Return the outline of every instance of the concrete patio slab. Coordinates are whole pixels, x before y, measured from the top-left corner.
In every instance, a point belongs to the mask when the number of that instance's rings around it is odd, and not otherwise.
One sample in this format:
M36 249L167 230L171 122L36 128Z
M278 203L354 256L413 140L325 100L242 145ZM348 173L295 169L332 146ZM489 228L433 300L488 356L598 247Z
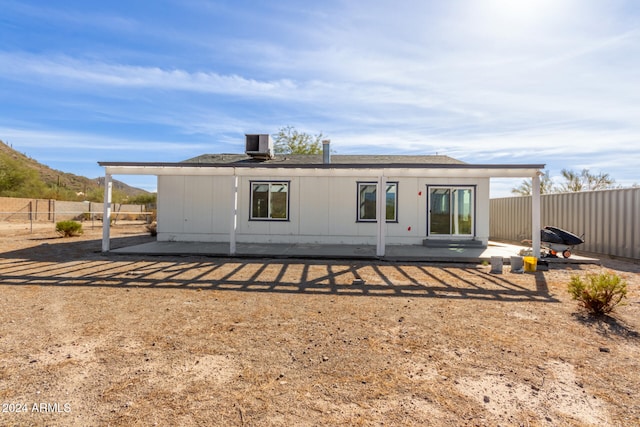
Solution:
M386 256L380 257L376 256L376 247L372 245L288 244L238 243L235 255L229 255L229 243L201 242L155 242L110 250L113 254L184 256L192 255L224 257L297 258L335 259L380 259L392 261L435 262L454 262L471 263L487 261L496 256L503 258L508 265L511 256L517 256L525 247L511 244L492 242L485 248L430 248L419 245L386 245ZM558 258L543 258L550 263L598 263L598 259L572 255L570 259Z

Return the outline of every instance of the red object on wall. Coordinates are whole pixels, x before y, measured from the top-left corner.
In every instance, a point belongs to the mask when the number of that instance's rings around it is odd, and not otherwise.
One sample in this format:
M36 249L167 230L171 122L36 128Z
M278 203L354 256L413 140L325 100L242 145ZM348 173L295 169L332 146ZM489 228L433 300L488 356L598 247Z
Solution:
M422 194L422 193L420 190L418 194L420 197Z
M411 226L409 226L408 229L408 231L411 231Z

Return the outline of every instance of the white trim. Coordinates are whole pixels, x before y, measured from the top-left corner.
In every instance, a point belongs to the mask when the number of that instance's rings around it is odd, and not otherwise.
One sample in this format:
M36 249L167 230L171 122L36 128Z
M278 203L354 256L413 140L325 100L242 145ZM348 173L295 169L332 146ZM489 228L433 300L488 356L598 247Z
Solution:
M290 181L270 180L249 180L249 193L250 197L249 204L249 221L267 221L286 222L290 221L290 197L291 183ZM277 218L272 216L272 185L284 185L286 188L286 195L285 218ZM254 185L260 185L267 185L267 193L268 197L267 210L267 217L253 217L254 205Z
M399 206L398 197L399 189L398 191L399 181L389 181L385 180L385 190L384 201L385 205L384 218L387 223L398 223L398 212ZM363 223L369 222L373 223L377 222L376 218L363 218L361 209L363 200L361 190L362 186L374 186L377 193L378 187L378 181L365 180L367 181L356 181L357 187L357 205L356 222ZM387 189L390 185L395 187L394 200L394 218L390 219L386 218ZM376 192L376 216L378 211L377 205L378 201L378 197Z
M338 168L270 168L253 167L249 168L213 167L172 166L105 166L106 172L113 175L163 175L186 176L259 176L282 177L318 176L368 177L377 178L383 175L396 177L426 177L485 178L489 177L498 178L507 178L511 177L520 178L533 176L539 169L532 168L514 169L492 168L481 169L473 168L388 168L350 168L346 169Z
M469 184L444 184L442 185L438 184L432 185L428 183L426 191L427 197L426 213L427 219L427 238L434 240L451 240L472 240L476 238L477 231L476 227L477 207L477 185ZM432 211L431 213L432 193L432 189L461 190L471 190L471 233L467 234L461 234L457 232L446 234L432 234L431 227ZM458 228L460 224L453 218L457 218L457 213L449 211L451 224ZM454 202L454 197L453 192L450 192L449 199L449 207L459 208L458 204Z

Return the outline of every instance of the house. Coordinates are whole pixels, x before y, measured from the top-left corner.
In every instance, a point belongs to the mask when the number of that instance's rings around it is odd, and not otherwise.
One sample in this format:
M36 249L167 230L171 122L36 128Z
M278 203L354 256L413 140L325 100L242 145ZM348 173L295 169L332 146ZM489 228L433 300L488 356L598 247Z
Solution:
M111 176L118 174L142 174L158 176L157 241L211 242L229 242L229 254L235 254L236 243L303 243L375 245L377 256L384 256L386 245L419 245L445 241L486 246L489 238L489 203L490 179L496 177L534 178L535 185L544 164L470 164L442 155L332 155L328 141L324 141L323 155L274 155L269 135L246 135L245 154L223 154L203 155L187 161L172 163L116 162L99 162L105 169L105 218L110 216ZM540 230L539 208L535 195L531 229ZM102 251L109 251L109 224L105 222ZM534 233L532 239L539 252L539 236Z

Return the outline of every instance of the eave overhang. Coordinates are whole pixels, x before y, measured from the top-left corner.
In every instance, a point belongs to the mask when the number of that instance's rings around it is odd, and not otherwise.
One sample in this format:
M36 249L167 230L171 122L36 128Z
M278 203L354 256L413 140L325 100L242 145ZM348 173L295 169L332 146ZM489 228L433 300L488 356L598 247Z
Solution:
M199 176L251 176L258 175L281 176L375 176L442 177L515 178L532 177L544 170L545 164L414 164L323 164L307 165L285 164L230 164L184 163L98 162L100 166L105 167L105 173L113 175Z

